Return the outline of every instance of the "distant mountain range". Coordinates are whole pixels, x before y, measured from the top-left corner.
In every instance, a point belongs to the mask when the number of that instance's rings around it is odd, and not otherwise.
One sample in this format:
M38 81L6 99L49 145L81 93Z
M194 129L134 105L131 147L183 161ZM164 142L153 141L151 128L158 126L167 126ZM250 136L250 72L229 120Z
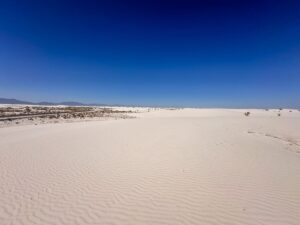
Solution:
M0 98L0 104L16 104L33 105L58 105L75 106L104 106L104 104L100 104L96 103L87 104L83 103L70 101L62 102L56 102L58 103L50 102L34 102L24 101L16 99Z

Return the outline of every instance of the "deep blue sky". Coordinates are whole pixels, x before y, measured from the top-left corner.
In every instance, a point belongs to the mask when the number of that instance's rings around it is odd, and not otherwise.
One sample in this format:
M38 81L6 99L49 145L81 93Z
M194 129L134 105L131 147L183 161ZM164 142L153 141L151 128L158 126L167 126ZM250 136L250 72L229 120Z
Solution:
M88 102L151 105L167 105L213 107L300 107L300 1L274 0L244 1L240 0L170 1L141 0L137 1L54 1L8 1L0 0L0 97L12 97L25 100L38 101L51 101L72 100Z

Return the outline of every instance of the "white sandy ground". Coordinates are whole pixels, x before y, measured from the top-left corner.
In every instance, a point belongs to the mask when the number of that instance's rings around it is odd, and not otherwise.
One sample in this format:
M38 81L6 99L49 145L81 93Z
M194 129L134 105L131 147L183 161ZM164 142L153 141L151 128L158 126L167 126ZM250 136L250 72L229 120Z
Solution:
M139 113L137 119L100 121L73 123L31 125L0 128L0 225L7 225L51 225L77 225L116 224L125 225L162 224L174 225L178 224L247 225L300 225L300 111L283 110L279 118L277 114L278 110L252 110L249 117L244 116L245 110L203 109L185 109L181 110L153 110L147 113Z

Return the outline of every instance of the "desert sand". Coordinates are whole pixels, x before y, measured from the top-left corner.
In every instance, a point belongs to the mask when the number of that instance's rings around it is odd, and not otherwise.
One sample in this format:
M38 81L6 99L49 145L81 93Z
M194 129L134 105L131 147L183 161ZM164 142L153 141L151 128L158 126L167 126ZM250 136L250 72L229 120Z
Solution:
M0 225L88 225L92 224L149 225L159 224L170 225L182 224L219 225L300 225L300 112L296 110L273 110L195 109L150 109L136 114L134 119L130 119L31 125L22 125L0 128ZM247 111L251 112L248 117L243 114Z

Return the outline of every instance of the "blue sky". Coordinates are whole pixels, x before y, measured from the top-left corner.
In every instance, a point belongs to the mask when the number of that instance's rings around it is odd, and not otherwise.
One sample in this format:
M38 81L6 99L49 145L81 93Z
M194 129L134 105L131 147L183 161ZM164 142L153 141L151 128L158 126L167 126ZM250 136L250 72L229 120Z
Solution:
M121 104L172 106L225 107L300 107L300 3L296 1L254 1L211 0L201 1L158 1L154 0L134 1L13 1L0 1L0 97L9 97L33 101L76 101Z

